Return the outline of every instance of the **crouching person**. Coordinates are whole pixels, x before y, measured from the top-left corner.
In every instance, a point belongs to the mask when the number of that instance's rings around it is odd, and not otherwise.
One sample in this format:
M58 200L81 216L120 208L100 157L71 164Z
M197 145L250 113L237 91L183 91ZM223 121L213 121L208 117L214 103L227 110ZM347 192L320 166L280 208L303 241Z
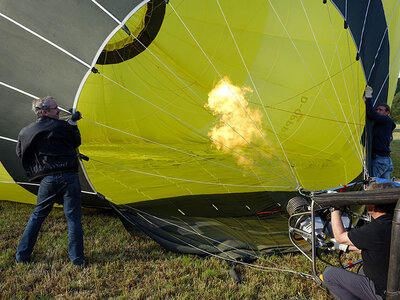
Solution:
M357 274L341 268L333 267L329 267L324 271L323 276L324 284L329 291L343 300L350 299L384 299L388 276L392 222L395 204L371 204L366 206L367 212L372 216L372 222L346 232L342 223L340 210L336 209L331 213L331 220L333 233L336 241L342 244L348 245L350 251L361 252L363 263L363 270L362 274ZM389 188L395 187L390 183L372 183L367 190Z

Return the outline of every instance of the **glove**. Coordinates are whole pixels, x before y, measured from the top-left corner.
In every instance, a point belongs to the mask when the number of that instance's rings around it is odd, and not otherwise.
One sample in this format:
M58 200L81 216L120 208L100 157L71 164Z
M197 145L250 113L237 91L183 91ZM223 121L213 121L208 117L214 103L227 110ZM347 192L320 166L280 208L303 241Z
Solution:
M349 252L349 245L341 244L337 242L333 237L330 241L331 243L329 248L328 249L332 251L335 250L340 250L346 253Z
M72 125L77 125L77 123L76 122L82 118L81 113L78 111L73 112L73 110L71 107L68 111L72 114L70 119L68 121L69 124Z
M71 119L74 123L75 122L81 119L82 117L80 112L78 111L76 111L72 114Z
M373 91L372 87L371 87L367 85L365 89L365 93L364 91L365 98L372 98Z

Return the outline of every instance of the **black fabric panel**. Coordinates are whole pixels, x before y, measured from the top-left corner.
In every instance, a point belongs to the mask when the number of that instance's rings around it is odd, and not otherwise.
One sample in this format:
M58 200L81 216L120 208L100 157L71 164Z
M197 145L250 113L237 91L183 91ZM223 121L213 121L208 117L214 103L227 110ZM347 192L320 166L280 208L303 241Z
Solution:
M297 192L258 192L254 193L221 194L209 195L195 195L141 202L118 206L110 204L118 213L127 230L134 234L137 227L165 248L176 252L203 255L215 254L227 259L237 259L245 261L251 261L255 259L255 254L271 254L292 252L296 251L288 237L288 216L286 212L286 205L289 199L297 195Z
M358 50L364 71L367 77L372 72L368 84L374 88L374 96L376 96L383 85L383 88L381 93L376 101L379 103L386 103L388 94L388 82L383 84L387 76L389 72L389 41L387 31L386 33L387 25L383 5L381 0L335 0L332 1L346 20ZM347 14L345 6L347 2ZM371 5L368 6L369 1Z
M294 252L297 251L290 242L288 235L287 218L279 214L271 215L266 218L257 218L257 216L237 217L238 218L228 217L219 218L207 217L194 217L182 216L173 218L169 217L152 215L130 207L120 206L115 208L128 231L135 233L135 227L142 231L162 246L169 250L182 253L193 254L204 256L213 255L217 255L221 258L231 260L238 260L250 262L256 259L256 255L262 254L273 254Z
M158 33L161 27L164 18L165 12L165 0L153 0L148 2L145 20L145 26L136 39L131 43L119 49L111 51L103 50L96 63L101 65L108 64L114 64L123 62L132 58L144 51L151 43L154 39Z
M389 41L387 31L386 33L387 25L382 0L330 0L338 9L343 16L348 25L356 45L366 78L367 82L374 90L373 101L376 101L377 105L380 103L387 103L389 82L387 79L389 72ZM368 139L365 144L367 151L367 165L371 175L371 162L372 124L367 119L364 136Z

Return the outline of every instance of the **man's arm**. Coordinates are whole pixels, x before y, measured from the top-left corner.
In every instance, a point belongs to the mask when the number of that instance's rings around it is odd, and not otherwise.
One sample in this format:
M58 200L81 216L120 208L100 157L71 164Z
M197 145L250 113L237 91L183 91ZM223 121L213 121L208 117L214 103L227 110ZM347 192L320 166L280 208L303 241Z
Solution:
M391 119L386 116L383 116L377 113L373 106L372 100L373 88L367 85L364 92L364 96L363 98L365 102L366 108L366 113L367 117L375 122L379 123L383 123L391 121Z
M79 111L75 111L73 114L72 111L73 111L72 107L69 111L72 113L70 120L69 118L68 122L71 126L73 131L73 134L74 148L78 148L81 144L81 137L80 132L77 126L77 121L81 119L82 117L80 112Z
M368 118L376 122L387 122L388 118L386 116L382 116L377 113L373 107L372 102L372 98L366 98L365 96L366 113Z
M360 251L351 241L348 236L348 234L345 230L342 222L340 209L339 211L335 209L331 214L331 222L333 234L336 241L341 244L349 245L349 250L352 251Z

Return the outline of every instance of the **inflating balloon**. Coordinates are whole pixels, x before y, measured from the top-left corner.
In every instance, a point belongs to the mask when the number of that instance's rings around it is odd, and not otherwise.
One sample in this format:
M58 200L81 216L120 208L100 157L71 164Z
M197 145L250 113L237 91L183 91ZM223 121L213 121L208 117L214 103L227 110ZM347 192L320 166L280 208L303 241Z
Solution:
M364 146L365 107L362 96L366 83L374 88L374 103L391 103L400 67L400 5L398 0L351 1L269 0L235 1L231 0L173 1L42 1L40 5L27 1L2 0L0 6L0 31L3 43L0 49L0 108L2 115L0 122L0 179L1 199L35 204L37 184L28 182L14 151L19 130L35 119L30 109L32 99L52 94L61 108L74 107L83 113L79 126L83 141L79 151L90 159L82 162L81 171L84 206L115 207L128 229L133 223L166 247L177 251L202 254L224 253L225 257L253 257L253 251L289 251L291 246L287 233L286 202L299 192L334 188L351 182L368 170L368 158Z

